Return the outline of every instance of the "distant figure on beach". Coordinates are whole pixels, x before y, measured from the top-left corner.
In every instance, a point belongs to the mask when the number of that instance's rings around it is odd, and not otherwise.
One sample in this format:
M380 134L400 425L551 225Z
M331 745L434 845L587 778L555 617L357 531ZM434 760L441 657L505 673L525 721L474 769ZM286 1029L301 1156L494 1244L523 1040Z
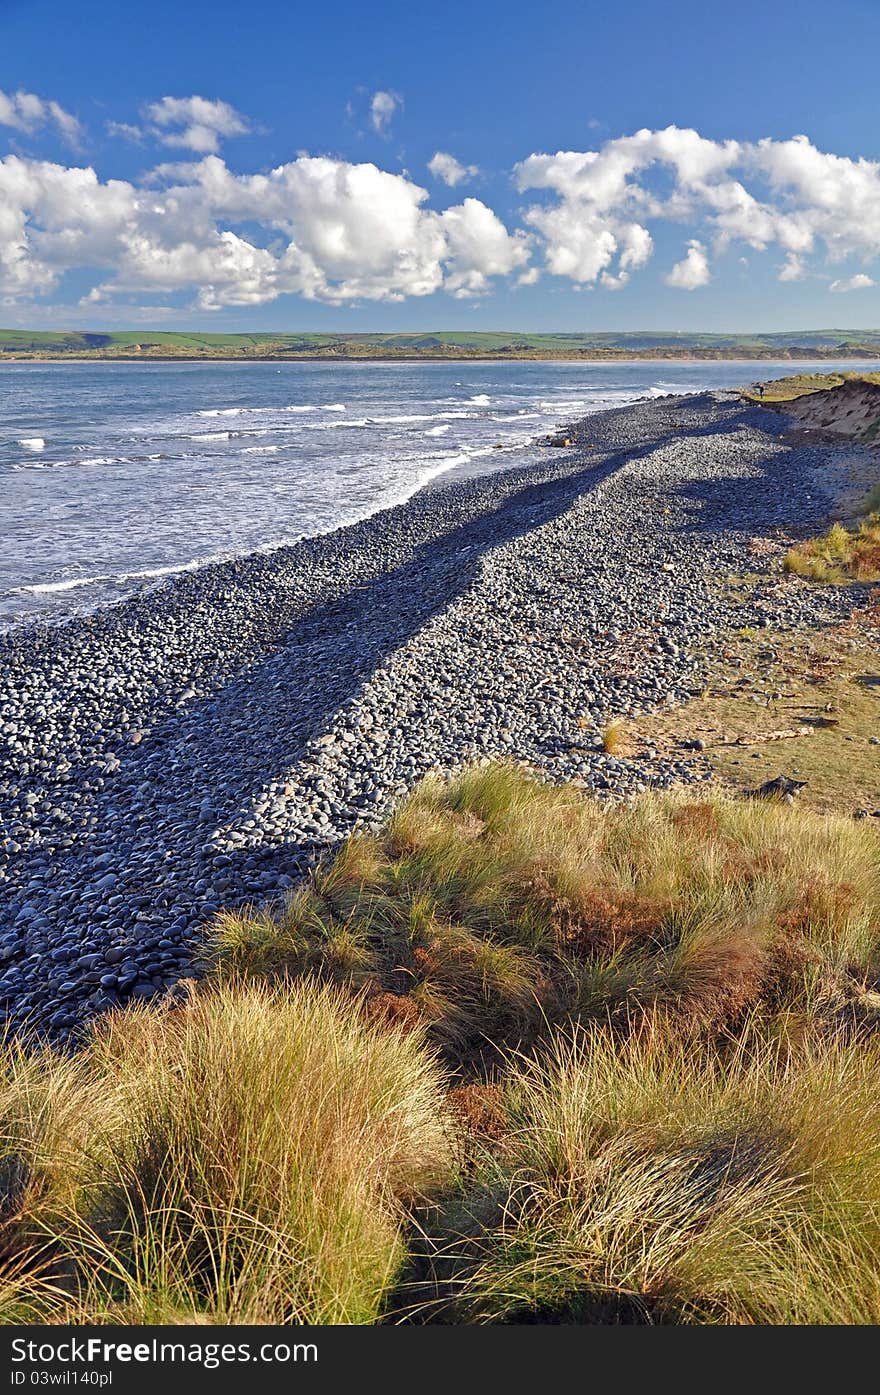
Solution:
M759 398L763 399L764 395L764 384L760 382L757 386L757 393Z

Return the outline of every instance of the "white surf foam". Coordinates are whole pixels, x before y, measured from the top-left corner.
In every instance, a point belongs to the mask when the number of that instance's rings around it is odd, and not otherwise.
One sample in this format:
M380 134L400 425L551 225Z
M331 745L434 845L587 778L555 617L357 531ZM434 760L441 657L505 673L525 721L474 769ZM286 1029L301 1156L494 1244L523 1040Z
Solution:
M27 438L21 438L18 442L19 445L26 449L37 452L42 451L45 447L45 439L41 437L31 437Z
M528 419L537 419L541 417L543 413L519 411L519 412L502 415L493 415L488 419L497 423L513 421L519 422Z
M75 578L54 582L24 585L12 589L14 593L48 594L68 591L93 584L108 579L104 576L94 576L96 577Z
M96 574L92 576L69 578L57 581L28 584L13 588L13 593L48 594L65 592L103 583L122 584L132 581L158 579L197 570L211 562L224 560L226 553L201 559L194 559L183 563L173 564L129 572Z

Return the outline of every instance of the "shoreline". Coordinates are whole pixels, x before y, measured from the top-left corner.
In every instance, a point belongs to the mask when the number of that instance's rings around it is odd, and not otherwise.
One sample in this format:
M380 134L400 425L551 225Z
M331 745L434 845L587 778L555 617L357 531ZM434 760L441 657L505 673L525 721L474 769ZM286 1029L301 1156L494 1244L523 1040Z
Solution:
M142 571L111 571L88 577L47 578L10 588L10 595L17 590L68 593L82 602L65 609L62 602L55 606L47 602L42 609L37 601L29 609L24 605L17 611L10 605L11 614L0 619L0 637L30 626L58 627L120 605L132 596L152 592L174 583L177 577L229 562L267 555L310 538L324 536L322 531L263 543L240 552L228 552L221 546L205 557L186 557L179 562L159 560ZM359 522L407 501L422 490L438 487L433 477L423 479L415 478L397 497L345 522L326 529L330 533ZM529 463L526 457L542 446L543 438L538 436L528 445L512 446L498 451L499 458L509 454L517 458L518 464L507 466L500 459L491 473L511 468L525 468ZM460 465L438 468L437 475L440 487L453 480L491 472L480 468L475 472L468 461ZM747 391L747 383L734 387L704 390L735 395ZM656 361L673 366L685 362L696 364L707 361L669 359ZM566 422L556 423L555 431L565 431ZM641 360L631 359L620 364L634 366ZM634 402L657 400L647 394ZM89 596L93 588L99 588L99 595ZM111 361L75 359L79 362ZM136 361L120 358L114 362ZM548 364L562 360L543 360ZM230 359L210 361L237 362ZM749 362L731 358L731 362ZM670 397L682 396L671 392Z
M839 447L779 441L785 418L719 394L647 400L582 418L571 426L576 445L559 457L420 489L409 500L327 534L183 574L85 617L15 628L0 637L0 813L4 827L0 983L12 1031L31 1023L62 1039L95 1014L133 998L159 997L198 969L203 927L220 908L280 898L314 857L358 826L370 828L428 768L451 770L482 756L513 757L610 798L707 778L706 764L693 752L629 760L603 751L601 726L621 716L676 706L698 689L707 655L735 625L804 624L851 608L854 597L769 584L736 601L715 585L719 571L754 572L753 535L821 518L826 499L818 480ZM803 481L817 481L806 505Z
M77 591L94 582L104 581L110 583L141 580L142 584L123 591L117 596L104 596L69 611L37 613L24 612L18 617L0 621L0 639L30 627L56 628L99 615L105 610L113 609L136 597L155 594L189 574L198 574L210 568L274 555L285 548L296 547L307 541L332 535L407 504L419 494L462 481L529 468L536 452L550 451L552 457L568 454L566 448L550 447L544 444L549 437L538 436L526 445L492 448L473 458L485 459L488 454L497 455L500 460L495 470L474 469L472 461L438 469L437 473L423 480L414 481L410 492L352 520L315 533L303 534L297 538L265 543L245 551L224 556L215 554L202 560L189 559L179 564L168 564L151 582L146 574L140 579L136 573L109 573L78 584L79 577L60 582L33 583L65 591ZM572 423L562 420L550 431L549 436L570 430ZM739 395L741 388L708 389L722 395ZM512 454L520 458L516 465L501 464L501 457ZM664 400L646 394L628 405ZM602 408L591 416L620 409ZM671 393L668 398L677 398L683 394Z
M80 609L60 614L24 614L18 619L0 623L0 653L5 638L31 628L55 630L77 622L90 621L135 599L153 596L174 585L184 577L201 574L210 569L271 558L284 550L297 548L306 543L335 536L406 506L419 495L467 481L489 478L531 468L535 461L527 459L516 465L499 465L495 470L482 470L475 466L472 459L463 464L446 466L423 480L414 481L411 492L403 498L394 499L359 517L326 529L224 556L210 556L200 561L191 559L179 565L171 564L150 581L146 572L140 579L136 573L122 574L113 573L93 580L142 580L143 584L116 597L98 599ZM563 458L569 454L569 449L548 447L537 438L529 444L490 449L493 455L501 456L515 453L520 456L532 456L537 451L550 451L552 457ZM61 585L66 589L78 589L66 582Z
M465 355L404 354L343 356L330 354L289 354L246 357L231 355L148 355L104 354L93 356L84 354L28 355L0 354L0 363L134 363L147 364L180 363L196 365L204 363L233 363L239 365L269 363L332 363L336 365L436 363L496 364L513 362L594 364L620 366L647 363L670 364L690 364L719 362L796 364L801 363L880 363L880 353L872 355L861 352L853 355L812 355L808 353L794 357L725 355L719 354L669 356L641 355L611 356L558 355L554 356L505 354Z

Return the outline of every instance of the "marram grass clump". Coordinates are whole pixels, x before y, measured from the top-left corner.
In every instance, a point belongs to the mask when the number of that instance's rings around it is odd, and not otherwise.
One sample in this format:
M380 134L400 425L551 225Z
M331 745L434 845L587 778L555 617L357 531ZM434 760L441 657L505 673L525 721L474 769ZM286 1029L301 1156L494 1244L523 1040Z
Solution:
M793 1051L750 1030L720 1053L647 1032L622 1044L603 1031L581 1029L557 1035L543 1054L514 1065L505 1084L506 1127L476 1153L474 1171L451 1196L415 1255L401 1293L422 1321L482 1323L875 1324L880 1316L880 1066L876 1048L817 1039Z
M517 766L498 764L470 770L451 782L429 777L399 808L381 836L355 835L294 894L283 914L231 912L218 920L213 947L217 976L285 981L310 974L366 995L371 1011L404 1023L422 1024L451 1066L484 1071L506 1050L526 1048L557 1022L597 1020L625 1032L641 1022L663 1018L679 1033L730 1031L746 1012L819 1013L830 1023L847 1014L857 1018L880 961L880 840L874 825L818 815L772 802L650 794L628 805L599 804L574 788L543 785Z
M27 1060L12 1046L0 1055L7 1075L2 1118L5 1229L0 1286L5 1321L39 1320L84 1323L369 1323L377 1320L405 1257L406 1208L449 1177L452 1156L441 1075L418 1036L376 1026L336 990L303 982L284 989L219 987L167 1011L128 1010L109 1019L73 1062L47 1053Z

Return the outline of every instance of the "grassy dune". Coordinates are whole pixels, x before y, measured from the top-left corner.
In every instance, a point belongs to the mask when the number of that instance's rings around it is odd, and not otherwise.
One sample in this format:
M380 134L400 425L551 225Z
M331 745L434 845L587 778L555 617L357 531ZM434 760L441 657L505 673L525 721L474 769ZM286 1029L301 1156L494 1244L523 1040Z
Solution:
M383 837L355 836L293 896L283 917L230 913L219 920L216 939L217 973L288 982L310 974L363 993L374 1013L422 1025L450 1066L478 1074L494 1063L499 1051L523 1048L570 1020L608 1022L622 1032L660 1017L678 1034L731 1030L747 1011L824 1016L857 1010L880 946L880 844L875 827L757 801L651 796L609 809L569 788L537 784L517 766L496 765L470 770L451 786L429 777L393 816Z
M769 405L794 402L807 396L835 391L848 383L857 385L861 384L880 385L880 373L844 372L819 372L806 374L796 374L763 383L763 395L751 390L743 394L748 400Z
M401 1227L405 1206L450 1173L451 1153L440 1074L416 1035L377 1029L336 992L303 984L279 994L257 987L205 992L178 1010L161 1013L127 1010L104 1025L75 1059L26 1054L10 1045L3 1053L3 1211L0 1313L6 1323L39 1319L83 1323L364 1323L374 1321L405 1256Z
M7 1045L1 1054L3 1163L0 1186L0 1319L6 1322L536 1322L873 1323L880 1321L880 1018L880 839L874 826L755 801L646 796L631 806L601 807L573 789L549 788L514 766L486 766L447 784L430 778L399 808L381 837L353 837L293 895L284 915L226 914L215 927L215 973L178 1006L124 1010L97 1027L74 1058Z
M874 1324L880 1311L878 1248L880 1237L880 1108L877 1101L878 1061L876 1049L824 1043L792 1052L746 1032L720 1051L693 1047L655 1032L620 1045L605 1034L580 1031L555 1037L545 1055L517 1064L506 1082L503 1125L491 1143L477 1148L474 1170L434 1222L439 1239L423 1248L411 1267L411 1300L422 1316L446 1321L753 1324Z
M746 399L760 405L783 407L810 431L822 431L869 446L880 443L880 373L844 373L793 374L764 384L760 393L751 390L743 394ZM838 519L824 535L798 544L787 553L784 564L788 572L824 583L844 583L850 581L877 581L880 576L880 488L878 482L861 504L861 518L853 520L848 528Z

